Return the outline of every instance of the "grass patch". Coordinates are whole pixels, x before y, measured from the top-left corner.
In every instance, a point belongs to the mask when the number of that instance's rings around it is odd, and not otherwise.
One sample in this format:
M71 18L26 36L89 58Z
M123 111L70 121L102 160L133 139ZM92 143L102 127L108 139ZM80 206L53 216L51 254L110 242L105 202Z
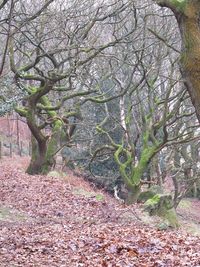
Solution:
M50 171L47 175L48 177L59 178L64 178L66 175L67 174L61 171L52 170L54 171Z
M200 236L200 230L199 225L191 221L190 222L186 221L188 222L183 221L182 224L183 229L184 229L189 233L193 235L197 235Z
M95 197L97 201L102 201L104 200L104 196L101 194L97 194L94 192L88 191L82 188L74 188L72 192L76 195L80 195L85 197L87 198L91 197Z
M192 204L189 200L184 199L180 201L182 202L179 203L179 208L184 209L186 209L191 208Z
M24 221L28 218L25 215L14 209L6 207L2 206L4 207L0 207L0 221L7 221L11 222Z
M96 200L101 201L105 200L104 199L104 196L101 194L97 194L95 195L96 199Z

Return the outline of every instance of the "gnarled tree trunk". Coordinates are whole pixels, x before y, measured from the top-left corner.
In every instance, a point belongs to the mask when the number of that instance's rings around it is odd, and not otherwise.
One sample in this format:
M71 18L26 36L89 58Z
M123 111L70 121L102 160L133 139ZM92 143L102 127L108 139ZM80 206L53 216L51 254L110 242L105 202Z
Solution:
M54 127L53 127L51 136L49 138L37 139L37 141L33 135L32 138L32 148L31 161L28 167L26 172L30 174L47 174L55 164L54 156L55 156L59 147L60 140L60 136L62 129L62 122L58 120L54 122Z
M200 123L200 1L198 0L156 0L156 3L161 6L170 8L173 12L177 20L181 35L182 41L181 69L182 74L193 104L195 108L196 114Z
M39 174L43 172L43 166L45 162L45 157L47 149L47 146L46 141L42 142L39 145L38 143L34 137L33 135L31 138L31 146L32 144L31 151L31 160L28 167L26 171L29 174Z

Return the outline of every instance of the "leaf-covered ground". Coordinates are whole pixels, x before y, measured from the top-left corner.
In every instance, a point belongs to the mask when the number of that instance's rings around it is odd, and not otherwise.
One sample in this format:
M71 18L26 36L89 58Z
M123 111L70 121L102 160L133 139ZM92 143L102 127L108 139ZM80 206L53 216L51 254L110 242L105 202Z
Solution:
M72 176L58 178L46 176L30 176L24 173L24 161L17 159L1 160L0 165L0 267L68 267L83 266L121 267L180 266L200 266L200 242L199 238L180 231L160 231L155 228L145 225L138 219L136 206L126 207L118 203L113 199L100 191L96 191L83 180Z

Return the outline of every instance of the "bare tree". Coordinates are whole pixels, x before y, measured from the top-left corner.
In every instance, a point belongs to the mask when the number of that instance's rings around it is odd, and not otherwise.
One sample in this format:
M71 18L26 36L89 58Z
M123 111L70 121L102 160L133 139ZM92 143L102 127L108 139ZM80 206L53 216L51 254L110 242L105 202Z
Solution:
M155 0L156 3L163 7L168 7L173 12L175 16L180 30L182 41L181 64L181 69L184 80L185 78L185 83L192 100L192 102L195 108L198 119L200 122L200 79L199 75L200 69L199 71L200 61L200 53L199 49L200 45L200 30L199 26L200 6L200 2L197 0L188 1L186 0L178 1L180 0Z
M112 80L116 82L115 89L118 85L123 93L126 89L126 94L120 96L117 103L119 112L115 115L110 112L108 104L105 110L106 117L97 126L97 131L107 137L107 145L97 149L93 156L92 160L104 151L107 153L108 149L113 153L115 160L118 165L120 174L126 185L129 191L129 202L135 201L140 193L141 187L144 181L142 179L151 161L164 147L186 142L197 137L191 136L193 131L200 126L194 122L196 118L192 109L188 113L184 107L188 97L182 83L176 64L178 52L170 53L172 48L161 40L156 43L156 28L151 29L148 33L144 27L140 34L140 38L136 38L134 43L125 47L121 47L119 54L125 56L118 62L123 62L123 64L118 63L110 64L113 70L115 65L119 66L119 71L113 71ZM121 140L113 134L120 128L121 130ZM113 131L110 129L109 120L114 120L115 126ZM189 119L193 118L194 123L188 127L185 122ZM155 38L149 40L149 35L153 33ZM137 49L139 45L140 49Z
M25 118L34 138L33 152L31 162L27 170L29 174L38 173L47 173L54 163L54 157L59 149L58 141L64 129L66 136L66 142L70 140L70 136L73 132L69 122L69 118L73 117L77 119L81 119L81 112L80 108L86 101L107 101L111 98L105 99L104 93L96 87L92 88L88 81L84 86L80 77L87 76L89 71L95 75L94 69L91 65L95 58L105 57L110 52L110 48L122 42L125 42L127 37L136 29L133 27L127 32L123 33L118 28L118 24L126 20L126 13L130 12L130 5L129 1L119 1L117 4L112 1L106 4L103 2L97 4L95 0L90 2L84 1L79 7L76 1L72 1L60 9L56 6L46 9L45 13L36 20L26 20L26 24L21 26L19 31L10 37L9 48L11 69L15 75L15 79L17 86L26 92L26 96L23 103L24 107L16 106L16 111ZM122 19L118 22L115 18L118 14L122 14Z

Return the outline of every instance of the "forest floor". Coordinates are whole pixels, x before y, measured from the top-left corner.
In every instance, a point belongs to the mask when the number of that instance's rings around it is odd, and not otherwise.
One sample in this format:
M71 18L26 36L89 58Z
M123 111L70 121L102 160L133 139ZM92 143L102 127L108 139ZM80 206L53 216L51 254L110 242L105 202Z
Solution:
M19 158L6 158L0 161L0 267L85 267L89 266L98 267L127 267L176 266L200 266L200 241L199 236L187 232L192 224L192 231L198 234L200 230L200 201L194 201L184 200L178 210L183 227L179 230L159 230L154 226L142 219L141 210L137 204L127 207L117 201L105 193L94 188L81 178L78 178L69 172L67 176L57 177L36 175L32 176L25 174L24 169L27 163L27 159Z

